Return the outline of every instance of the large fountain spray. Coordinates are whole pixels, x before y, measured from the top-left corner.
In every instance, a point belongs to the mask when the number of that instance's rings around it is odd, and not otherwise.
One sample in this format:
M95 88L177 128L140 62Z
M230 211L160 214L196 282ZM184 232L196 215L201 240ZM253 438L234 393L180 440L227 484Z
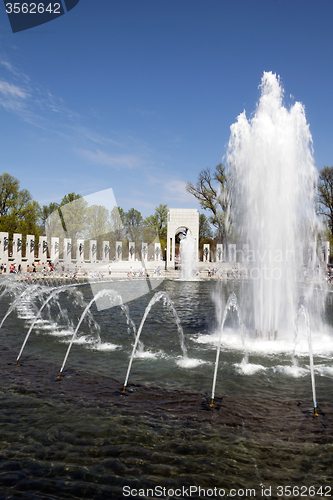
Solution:
M187 281L195 279L196 268L197 264L197 257L196 242L192 236L190 230L186 235L186 237L181 240L180 244L181 266L181 279Z
M261 96L254 116L247 120L245 111L239 115L236 123L231 126L231 134L227 156L227 161L235 179L237 212L235 216L241 228L245 242L250 244L251 251L248 256L251 277L254 289L254 328L267 337L279 331L279 336L283 334L294 334L298 300L297 282L302 272L302 265L310 242L314 239L313 228L315 223L314 192L317 177L312 152L312 138L306 119L303 105L297 101L289 110L283 105L283 90L278 77L270 72L264 72L261 83Z

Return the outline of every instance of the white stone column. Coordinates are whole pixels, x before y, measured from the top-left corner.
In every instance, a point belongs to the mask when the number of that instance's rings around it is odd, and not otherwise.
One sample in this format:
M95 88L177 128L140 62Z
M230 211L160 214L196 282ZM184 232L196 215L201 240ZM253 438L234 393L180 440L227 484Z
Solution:
M18 265L22 263L22 235L14 232L13 237L13 253L14 263Z
M172 249L171 264L172 268L176 267L175 266L175 237L173 237L172 240L172 246L171 244Z
M41 263L46 263L47 261L47 250L48 246L47 241L47 237L45 236L40 236L39 239L38 253L38 257Z
M34 263L35 255L35 236L33 235L27 235L26 240L26 253L27 265L32 265L33 261Z
M76 264L79 265L83 264L84 262L84 239L77 239L76 242Z
M72 243L71 238L64 238L63 247L63 256L64 264L67 265L71 264L71 263Z
M203 262L209 262L210 258L210 245L208 244L204 244L203 247Z
M215 259L216 263L222 263L223 261L223 244L217 244L216 247L216 254Z
M0 232L0 257L1 261L0 261L2 264L4 263L8 264L8 254L9 236L8 232Z
M329 262L330 250L330 246L329 241L323 241L322 244L322 259L327 265Z
M243 244L243 249L242 262L248 262L249 250L249 244Z
M59 237L51 237L51 245L50 256L52 264L54 264L59 261L59 252L60 248L59 241Z
M159 243L154 243L154 260L156 261L160 261L161 259L161 244Z
M129 242L129 254L128 259L130 262L134 262L135 260L135 242Z
M313 242L309 244L308 251L308 265L309 267L313 267L315 266L316 258L316 243Z
M91 263L96 262L97 258L97 241L95 240L90 240L89 243L89 259Z
M116 261L122 261L122 243L121 241L117 241L116 244L116 254L115 252L116 257Z
M110 257L110 246L109 241L103 241L102 246L102 262L107 263L109 263Z
M228 247L229 259L228 259L230 263L235 262L236 262L236 244L229 244Z
M141 259L145 262L149 261L148 260L148 244L146 243L142 243L142 254Z
M171 243L172 239L170 238L168 238L167 241L167 252L166 256L167 268L171 268L172 267L171 260Z

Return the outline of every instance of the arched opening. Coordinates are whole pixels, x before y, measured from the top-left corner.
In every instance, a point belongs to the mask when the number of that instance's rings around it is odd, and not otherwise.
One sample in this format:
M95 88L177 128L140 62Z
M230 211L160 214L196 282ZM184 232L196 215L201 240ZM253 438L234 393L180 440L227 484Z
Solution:
M180 252L181 240L185 238L189 232L191 235L191 231L187 227L183 226L184 227L177 228L175 232L175 253L174 257L175 263L175 269L178 269L179 267L180 262L181 258Z

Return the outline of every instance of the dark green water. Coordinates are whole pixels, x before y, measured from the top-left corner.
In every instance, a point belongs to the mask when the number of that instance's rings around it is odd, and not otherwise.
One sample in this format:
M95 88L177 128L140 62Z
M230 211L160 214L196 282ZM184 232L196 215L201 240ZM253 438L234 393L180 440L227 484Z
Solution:
M195 368L179 366L181 350L172 312L160 302L154 306L142 332L142 342L153 357L134 360L129 382L129 394L124 405L113 395L109 400L99 381L100 375L118 380L121 389L133 343L133 336L119 307L98 311L94 305L91 310L96 324L83 322L80 332L81 344L74 344L65 368L64 381L75 369L86 373L90 384L96 383L96 398L92 400L86 384L78 382L64 394L51 394L54 382L67 348L66 337L53 335L55 331L68 330L70 320L75 327L82 310L67 293L59 294L59 304L52 303L44 315L44 328L33 330L21 358L22 366L30 366L29 376L23 377L24 372L8 371L8 357L4 362L0 400L0 498L58 499L159 498L221 498L223 492L233 498L294 498L327 498L331 497L333 450L331 344L326 335L315 352L317 398L322 415L314 420L311 411L312 398L308 356L300 355L298 377L287 370L291 365L289 344L285 339L279 348L269 347L267 342L249 351L250 374L238 367L245 355L236 329L234 346L231 339L222 344L216 395L230 397L212 412L202 405L204 400L209 401L216 353L216 343L200 340L219 331L213 294L217 293L223 303L231 291L241 294L240 286L231 282L216 290L216 284L208 281L189 283L166 281L161 286L172 299L182 324L189 357L201 361ZM29 324L19 316L37 314L31 303L26 303L25 310L13 311L0 330L0 343L18 354ZM151 399L162 397L153 409L141 395L131 406L131 383L153 388ZM153 293L128 304L130 315L137 328ZM191 395L191 413L187 408L175 410L168 402L168 391L177 391L186 402ZM35 357L46 361L45 376L34 376ZM83 341L85 335L102 338L100 351ZM4 295L0 304L0 318L4 315L13 297ZM90 285L80 287L86 301L91 298ZM69 311L67 319L58 315L63 310ZM289 485L294 487L292 494L283 488ZM327 318L332 314L327 300ZM232 328L234 319L230 318L227 327ZM32 303L41 306L42 297ZM111 351L110 344L118 345Z

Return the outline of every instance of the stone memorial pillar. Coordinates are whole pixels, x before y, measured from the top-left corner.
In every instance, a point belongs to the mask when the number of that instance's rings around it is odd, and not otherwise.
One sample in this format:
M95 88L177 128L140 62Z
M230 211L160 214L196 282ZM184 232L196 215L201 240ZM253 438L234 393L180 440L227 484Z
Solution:
M222 263L223 261L223 244L217 244L216 247L216 254L215 259L216 263Z
M8 256L9 240L9 236L8 232L0 232L0 261L3 265L5 262L7 266L8 263Z
M33 261L34 263L35 255L35 236L33 235L27 235L26 240L26 253L27 265L32 265Z
M95 240L90 240L89 243L89 259L91 263L96 262L97 258L97 241Z
M236 244L230 244L228 245L229 261L231 263L235 263L236 261Z
M154 246L154 260L156 261L160 261L161 259L161 244L159 243L155 243Z
M326 241L322 242L322 259L327 265L329 262L330 250L330 246L329 241Z
M314 268L316 260L316 243L313 242L309 244L308 251L308 266Z
M59 242L59 237L51 237L51 243L50 256L52 264L55 264L59 259L59 251L60 247Z
M116 261L122 261L122 242L118 241L116 243L116 254L115 252L116 257Z
M18 265L22 263L22 235L14 232L13 237L13 253L14 263Z
M242 258L242 262L248 262L249 252L249 244L243 244L243 251Z
M64 238L63 247L63 256L64 264L66 265L70 265L71 263L72 244L71 238Z
M144 262L147 262L148 260L148 244L146 243L142 243L142 257L141 257Z
M108 264L110 259L110 248L109 241L103 241L102 246L102 262Z
M84 262L84 239L77 239L76 246L76 264L79 265L83 264Z
M39 238L38 257L41 263L46 263L47 261L47 248L48 250L47 237L45 236L40 236Z
M204 244L203 247L203 262L209 262L210 258L210 245L208 244Z
M129 242L129 255L128 259L130 262L134 262L135 260L135 242Z

